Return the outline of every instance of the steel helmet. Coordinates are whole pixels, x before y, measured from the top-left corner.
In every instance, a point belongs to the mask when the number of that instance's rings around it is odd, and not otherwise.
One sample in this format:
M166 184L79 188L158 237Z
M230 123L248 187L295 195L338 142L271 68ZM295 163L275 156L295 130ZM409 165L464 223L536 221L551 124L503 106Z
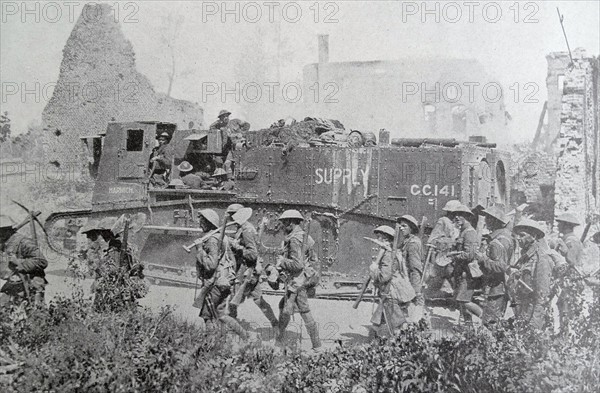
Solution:
M402 222L403 221L408 223L414 231L418 231L419 225L418 221L411 215L404 215L398 218L398 222Z
M226 213L229 214L233 214L244 207L243 205L236 203L229 205L226 210Z
M80 230L82 234L85 234L89 232L95 231L99 231L100 229L100 222L97 220L92 219L88 219L87 223Z
M472 211L466 206L462 204L461 204L452 212L459 214L463 214L471 216L469 217L474 217L474 215Z
M567 223L575 226L580 225L580 224L576 217L571 213L566 212L562 214L556 218L556 221Z
M395 230L389 226L383 225L384 226L380 226L374 229L374 233L382 233L388 235L393 238L394 236L395 238Z
M496 206L491 206L491 207L484 209L482 212L483 215L492 217L496 219L504 224L506 224L509 222L509 218L506 216L502 210Z
M449 200L445 205L442 210L445 211L449 212L453 212L459 207L462 205L460 201L458 200Z
M377 141L376 137L374 133L370 131L368 131L363 133L365 146L366 145L369 146L375 146L377 145Z
M174 179L169 182L168 187L177 188L185 187L185 183L180 179Z
M165 139L170 139L170 135L166 132L164 132L159 135L158 135L156 139L167 138Z
M12 228L16 224L10 216L4 215L0 215L0 228Z
M522 219L521 221L514 226L513 231L517 232L521 230L524 230L528 232L533 232L539 235L542 235L539 237L544 237L545 235L545 231L543 227L537 222L530 219Z
M218 215L214 210L210 209L203 209L199 211L199 215L203 217L209 222L216 228L218 228L220 223L220 220Z
M232 113L227 110L224 109L219 112L218 118L221 118L222 116L231 115L231 114Z
M227 171L225 169L221 168L217 168L213 174L212 177L215 177L227 175Z
M238 225L242 225L243 224L250 218L253 212L251 208L241 208L234 214L233 214L232 218Z
M188 172L193 170L193 166L188 162L186 161L182 161L177 167L180 172Z
M295 219L304 220L304 218L300 212L296 210L292 209L284 211L281 215L280 214L279 220L290 219Z

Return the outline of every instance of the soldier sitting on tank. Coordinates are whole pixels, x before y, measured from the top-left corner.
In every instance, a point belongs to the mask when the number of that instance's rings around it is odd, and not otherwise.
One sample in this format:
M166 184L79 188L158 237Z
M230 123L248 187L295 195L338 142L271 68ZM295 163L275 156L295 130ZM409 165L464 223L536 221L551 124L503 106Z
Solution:
M156 187L166 187L168 183L169 174L171 170L172 159L174 154L172 146L170 144L170 135L164 131L157 137L158 145L153 149L149 160L150 176L150 183Z
M364 132L364 146L367 147L375 147L377 144L377 140L375 135L373 132L367 131L369 132Z
M193 166L195 174L205 180L209 179L211 175L216 169L216 163L213 154L207 153L207 133L203 133L199 134L193 134L186 138L191 141L183 160L188 162Z
M232 249L236 259L236 274L240 282L234 297L230 303L230 315L237 319L237 308L244 301L246 297L250 297L263 313L270 323L272 327L278 327L278 321L269 303L264 300L260 283L260 278L263 272L263 266L257 249L258 236L257 232L253 224L248 221L252 214L252 209L248 208L240 208L234 213L232 217L235 224L236 233L230 243ZM242 291L239 295L237 291Z
M213 190L230 191L235 188L235 182L229 178L228 172L221 168L217 168L212 176L216 183L212 188Z
M0 307L9 304L19 304L25 300L38 306L44 306L45 288L47 283L44 270L48 266L48 262L37 245L33 240L18 233L14 228L16 223L8 216L0 215L0 266L0 279L3 283L0 289Z
M204 183L201 177L193 173L194 168L189 162L183 161L178 165L179 175L182 182L188 187L192 189L200 189L203 187Z

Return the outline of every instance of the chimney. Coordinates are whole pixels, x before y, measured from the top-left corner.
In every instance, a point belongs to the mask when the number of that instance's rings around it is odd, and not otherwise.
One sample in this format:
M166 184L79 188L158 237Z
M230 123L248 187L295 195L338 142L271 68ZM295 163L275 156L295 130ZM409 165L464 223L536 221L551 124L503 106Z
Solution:
M321 63L328 63L329 59L329 35L318 35L318 45L319 57L318 62Z

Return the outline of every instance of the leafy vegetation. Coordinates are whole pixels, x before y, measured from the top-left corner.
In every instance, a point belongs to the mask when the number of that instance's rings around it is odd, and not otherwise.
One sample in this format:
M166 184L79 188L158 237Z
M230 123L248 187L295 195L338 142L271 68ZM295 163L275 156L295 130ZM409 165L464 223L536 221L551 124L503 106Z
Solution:
M0 367L12 366L10 373L0 377L0 390L24 392L43 390L101 392L165 391L182 392L363 392L595 392L600 378L600 292L596 291L589 317L574 317L568 335L536 334L508 321L490 331L468 329L443 339L435 339L424 323L409 327L394 338L380 338L369 344L337 348L314 355L294 351L283 353L275 348L257 343L232 345L232 336L218 330L202 331L195 325L179 320L168 307L155 314L141 308L112 312L97 312L79 290L73 296L54 298L46 309L13 308L0 311Z

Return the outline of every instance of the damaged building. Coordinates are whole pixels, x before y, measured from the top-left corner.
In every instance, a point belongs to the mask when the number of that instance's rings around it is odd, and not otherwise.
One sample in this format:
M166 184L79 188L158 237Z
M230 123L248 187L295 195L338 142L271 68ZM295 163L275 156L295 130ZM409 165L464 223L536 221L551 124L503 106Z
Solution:
M600 222L600 135L598 130L599 112L598 102L599 82L599 58L588 56L584 49L576 49L572 54L572 59L568 52L554 52L547 55L548 67L547 81L548 99L542 117L546 115L546 125L542 126L542 120L532 144L521 153L518 169L513 179L513 199L516 203L525 202L532 204L538 219L551 222L553 216L566 211L573 212L581 222L595 224Z
M125 37L119 24L114 19L110 4L90 4L85 5L64 48L59 77L52 96L42 114L46 160L57 166L79 164L93 159L93 146L97 145L109 122L118 121L158 120L175 123L183 129L203 127L203 110L199 105L186 101L174 99L155 91L148 78L137 71L133 47ZM85 136L89 151L79 138Z

